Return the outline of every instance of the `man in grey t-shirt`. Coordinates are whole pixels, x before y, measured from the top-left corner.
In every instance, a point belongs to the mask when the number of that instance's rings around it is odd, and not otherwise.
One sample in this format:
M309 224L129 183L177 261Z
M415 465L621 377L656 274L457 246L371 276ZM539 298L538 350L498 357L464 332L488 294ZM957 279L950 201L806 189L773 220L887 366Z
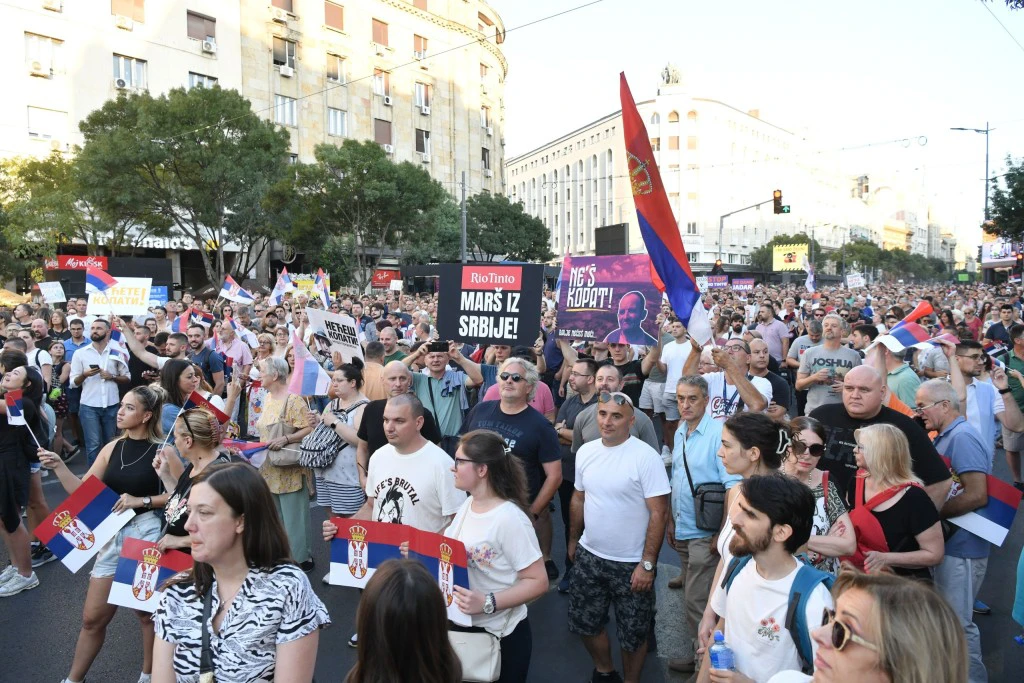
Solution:
M838 315L830 314L823 319L823 344L809 348L803 353L797 375L796 386L798 390L808 390L807 402L803 414L808 414L819 406L842 401L842 381L848 371L854 367L861 365L860 353L842 345L843 321Z

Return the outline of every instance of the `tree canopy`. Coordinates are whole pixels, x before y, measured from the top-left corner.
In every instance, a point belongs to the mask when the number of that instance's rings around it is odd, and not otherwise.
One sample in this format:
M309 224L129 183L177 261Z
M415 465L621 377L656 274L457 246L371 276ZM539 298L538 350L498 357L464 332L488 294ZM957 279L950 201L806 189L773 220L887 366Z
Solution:
M507 197L483 192L467 199L467 253L469 260L492 261L504 259L515 261L547 261L555 257L548 247L549 234L542 221L525 213L520 202L511 203Z
M1006 161L1008 170L997 184L990 190L991 216L991 225L986 226L987 230L1007 240L1016 242L1024 240L1024 164L1014 164L1012 158L1008 156Z

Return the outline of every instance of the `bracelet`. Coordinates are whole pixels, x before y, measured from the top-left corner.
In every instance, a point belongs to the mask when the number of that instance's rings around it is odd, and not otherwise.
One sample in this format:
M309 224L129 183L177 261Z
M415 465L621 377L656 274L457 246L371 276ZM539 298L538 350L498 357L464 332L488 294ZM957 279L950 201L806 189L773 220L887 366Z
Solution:
M1006 389L997 390L999 394L1005 394L1012 393L1012 388L1011 390L1008 386Z

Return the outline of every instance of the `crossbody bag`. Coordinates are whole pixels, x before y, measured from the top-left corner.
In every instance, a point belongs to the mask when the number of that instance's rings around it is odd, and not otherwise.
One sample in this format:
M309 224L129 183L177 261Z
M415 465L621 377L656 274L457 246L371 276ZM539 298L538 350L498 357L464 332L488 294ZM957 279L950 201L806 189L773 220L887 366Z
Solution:
M720 530L724 514L726 497L726 487L721 482L712 482L702 483L694 487L692 477L687 463L685 439L684 438L682 453L683 462L689 486L694 502L695 523L698 530L716 532Z

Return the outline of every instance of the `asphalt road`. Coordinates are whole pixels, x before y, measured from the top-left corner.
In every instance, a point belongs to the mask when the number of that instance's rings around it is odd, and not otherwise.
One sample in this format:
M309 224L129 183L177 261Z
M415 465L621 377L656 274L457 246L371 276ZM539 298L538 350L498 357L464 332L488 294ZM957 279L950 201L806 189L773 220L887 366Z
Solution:
M41 587L0 602L0 681L57 682L67 675L79 627L88 578L87 567L73 575L57 561L38 569ZM992 615L976 618L982 632L985 661L991 681L1021 681L1024 668L1024 648L1013 643L1012 636L1024 630L1010 618L1016 580L1016 567L1024 539L1024 515L1019 515L1003 548L994 549L980 597L992 607ZM580 640L566 630L567 597L556 592L553 583L550 592L529 607L534 643L530 681L568 683L589 680L592 664ZM323 586L319 580L328 569L327 544L315 542L317 567L310 576L314 588L327 607L334 623L322 633L315 674L319 682L341 681L355 660L355 651L345 646L353 630L359 594L351 589ZM687 677L668 673L664 659L678 654L686 635L682 624L681 591L669 590L665 584L678 570L678 556L666 545L662 550L657 581L658 603L657 633L659 652L649 654L642 680L646 683L661 681L683 682ZM121 609L108 629L106 644L89 673L88 683L136 683L141 663L141 638L135 615ZM53 476L44 479L44 489L51 506L64 499L64 492ZM554 556L560 565L564 552L557 513ZM996 457L996 473L1006 478L1006 465L1001 450ZM314 530L325 516L320 509L312 508ZM84 467L81 457L71 467L80 474ZM8 562L5 551L0 545L0 564Z

